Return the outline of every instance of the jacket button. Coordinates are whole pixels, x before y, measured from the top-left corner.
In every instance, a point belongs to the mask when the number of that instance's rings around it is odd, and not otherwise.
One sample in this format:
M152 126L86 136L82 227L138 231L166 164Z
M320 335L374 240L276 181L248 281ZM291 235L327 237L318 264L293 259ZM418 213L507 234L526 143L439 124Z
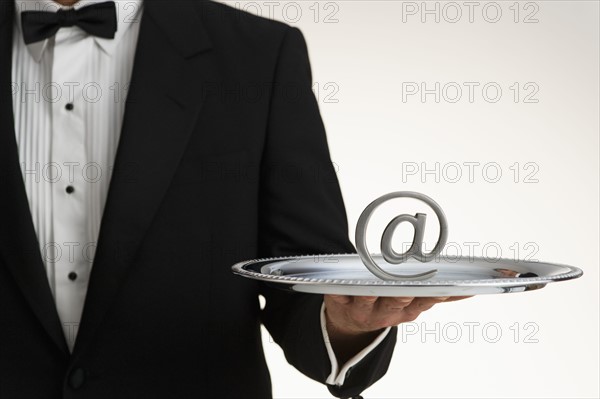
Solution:
M85 373L84 369L80 368L75 368L71 373L68 381L69 385L72 389L78 389L83 386L85 379Z

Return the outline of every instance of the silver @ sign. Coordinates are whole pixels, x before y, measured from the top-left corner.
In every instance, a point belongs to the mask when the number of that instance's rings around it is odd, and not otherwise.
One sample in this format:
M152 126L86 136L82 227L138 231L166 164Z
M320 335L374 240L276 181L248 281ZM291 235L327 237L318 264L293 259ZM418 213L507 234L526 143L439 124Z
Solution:
M426 218L426 214L418 213L414 215L402 214L394 218L385 228L381 240L381 250L383 258L391 264L399 264L405 262L408 258L412 257L422 262L429 262L442 251L446 243L448 234L448 224L444 213L440 206L431 198L418 192L402 191L387 194L370 203L364 210L358 220L355 237L358 254L364 264L372 274L384 280L422 280L432 277L438 270L434 269L421 273L404 275L387 272L377 265L370 254L366 242L366 232L369 221L374 210L386 201L397 198L412 198L422 201L431 207L437 215L440 229L438 241L432 251L428 253L423 253L422 248ZM395 230L402 222L407 222L413 225L414 229L413 241L409 249L402 253L397 253L392 247L392 238Z

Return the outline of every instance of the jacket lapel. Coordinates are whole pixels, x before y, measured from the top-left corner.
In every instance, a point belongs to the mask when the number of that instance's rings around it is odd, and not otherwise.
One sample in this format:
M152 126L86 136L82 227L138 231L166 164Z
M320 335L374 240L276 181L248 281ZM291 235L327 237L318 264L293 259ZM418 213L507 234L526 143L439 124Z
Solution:
M217 73L207 34L203 31L200 16L191 1L153 1L145 0L131 81L122 130L101 227L83 314L74 350L76 356L89 343L113 302L150 224L165 194L189 139L203 102L205 84L215 81Z
M2 210L0 222L0 254L5 264L12 273L16 282L44 329L59 348L66 354L68 350L46 274L29 208L27 196L20 168L17 144L15 137L11 87L12 42L14 14L14 0L0 0L0 186L2 190L0 197L0 209Z

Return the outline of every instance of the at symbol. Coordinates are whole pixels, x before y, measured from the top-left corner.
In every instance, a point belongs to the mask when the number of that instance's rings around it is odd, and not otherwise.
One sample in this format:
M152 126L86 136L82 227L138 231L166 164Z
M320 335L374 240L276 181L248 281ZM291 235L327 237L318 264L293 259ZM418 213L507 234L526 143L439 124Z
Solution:
M405 262L410 256L422 262L428 262L435 258L443 249L447 240L448 232L448 226L446 218L442 209L433 199L421 193L406 191L400 191L387 194L377 199L367 206L360 216L357 224L355 237L358 254L365 266L376 276L385 280L420 280L430 278L438 271L434 269L421 273L404 275L387 272L377 265L370 254L366 242L366 232L369 220L375 209L383 203L391 199L405 197L417 199L429 205L435 212L439 220L440 230L438 241L432 251L428 253L422 253L422 247L426 218L426 214L418 213L414 216L406 214L396 216L386 227L381 238L381 250L383 258L391 264L399 264ZM412 224L414 228L413 240L410 248L403 253L397 253L392 247L392 239L394 231L402 222L407 222Z

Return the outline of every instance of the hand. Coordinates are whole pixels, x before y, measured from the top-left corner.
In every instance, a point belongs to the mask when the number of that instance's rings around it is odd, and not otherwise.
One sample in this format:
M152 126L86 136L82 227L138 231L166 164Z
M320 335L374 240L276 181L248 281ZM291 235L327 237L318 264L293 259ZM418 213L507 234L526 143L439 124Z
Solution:
M443 297L390 297L358 296L324 295L327 330L331 344L338 360L343 364L371 342L384 328L415 320L421 313L431 308L436 304L464 299L469 296Z

